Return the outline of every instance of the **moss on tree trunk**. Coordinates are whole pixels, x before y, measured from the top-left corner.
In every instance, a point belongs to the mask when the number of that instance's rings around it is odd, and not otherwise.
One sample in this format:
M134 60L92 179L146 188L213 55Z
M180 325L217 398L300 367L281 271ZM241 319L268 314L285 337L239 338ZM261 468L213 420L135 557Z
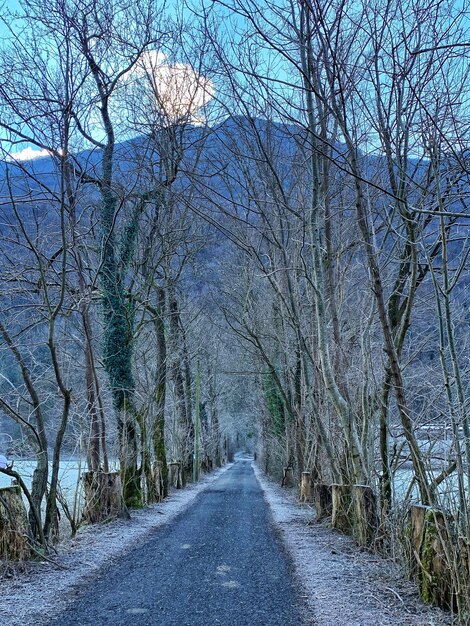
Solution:
M0 558L11 560L22 560L31 557L31 552L29 540L30 526L27 513L22 498L21 490L19 486L13 486L0 489Z
M416 576L419 592L424 601L430 604L453 610L457 610L468 603L470 587L470 575L467 559L468 547L465 540L457 537L456 527L453 519L440 510L425 506L415 505L410 508L408 532L408 537L410 542L411 570Z

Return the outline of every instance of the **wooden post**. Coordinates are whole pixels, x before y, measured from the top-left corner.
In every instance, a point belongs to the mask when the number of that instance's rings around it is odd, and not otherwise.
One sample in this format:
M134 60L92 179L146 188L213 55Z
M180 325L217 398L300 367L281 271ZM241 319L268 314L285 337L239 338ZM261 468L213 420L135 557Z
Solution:
M19 486L13 486L0 489L0 559L15 560L21 560L29 558L31 555L29 540L30 529L27 512L22 497L22 493Z
M122 490L122 484L121 477L119 472L103 472L85 472L82 476L84 486L85 500L85 504L83 516L88 523L96 523L120 517L130 517L124 502Z
M345 533L350 533L352 529L353 512L353 508L351 490L351 485L344 485L334 484L331 486L332 492L332 527L337 529Z
M171 487L176 488L177 488L176 484L177 480L177 468L178 464L175 462L170 462L169 464L168 462L169 478L169 483Z
M332 515L332 487L328 485L320 483L314 483L313 488L313 499L315 506L317 521L321 520Z
M377 509L375 496L371 487L364 485L354 485L352 489L352 498L354 506L353 533L356 542L361 546L367 546L371 545L376 535L379 522L377 514Z
M312 475L310 471L302 471L300 490L300 498L301 502L310 503L313 501L312 492L312 482L311 484Z
M150 502L158 502L162 501L163 497L163 484L162 469L162 465L160 461L153 461L151 464L151 476L152 484L148 490L149 492L149 498Z
M186 486L187 482L184 472L183 464L181 462L178 464L177 479L177 489L181 489Z
M456 608L456 591L452 575L458 575L458 563L461 559L459 554L452 550L453 542L449 532L452 520L446 518L445 512L429 507L416 505L411 507L409 515L410 523L410 539L412 554L414 558L413 568L416 573L419 592L425 602L452 610ZM457 567L449 562L449 555L455 556L457 560ZM468 571L463 576L467 581L462 580L465 589L468 582Z
M281 484L282 487L293 487L294 483L294 477L293 468L290 466L286 466L288 467L284 467L283 474L283 478Z
M172 462L168 464L169 474L169 482L172 487L176 489L180 489L183 487L182 462Z
M418 574L421 549L424 537L424 532L426 513L429 507L421 505L411 505L409 512L409 538L410 542L409 549L409 562L411 575L414 576Z

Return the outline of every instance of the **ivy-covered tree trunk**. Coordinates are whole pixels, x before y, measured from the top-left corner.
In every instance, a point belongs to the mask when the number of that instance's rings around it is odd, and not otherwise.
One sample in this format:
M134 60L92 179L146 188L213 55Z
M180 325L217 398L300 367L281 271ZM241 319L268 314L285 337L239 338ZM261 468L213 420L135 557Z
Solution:
M271 420L270 429L275 436L279 438L283 436L285 429L285 413L284 404L276 382L271 372L266 372L263 377L263 389L266 408Z
M115 134L109 108L109 103L117 84L119 76L111 80L99 63L86 33L86 24L79 36L80 45L95 84L100 104L99 110L105 138L99 145L101 149L101 170L98 184L100 199L98 211L101 240L101 262L100 283L102 298L102 311L104 326L104 365L109 378L114 407L116 413L119 442L119 460L125 505L134 507L142 505L142 492L138 459L137 414L135 403L135 383L132 371L132 360L134 317L134 304L126 292L125 275L129 262L133 255L138 226L138 217L140 209L135 211L132 219L123 229L124 242L118 241L116 230L117 226L118 198L116 194L114 176Z
M103 264L101 282L103 301L103 316L105 325L104 340L104 365L110 380L114 407L116 412L119 442L119 458L125 505L135 507L142 505L142 495L138 465L138 453L136 423L137 414L134 399L135 384L132 371L133 304L126 298L123 282L118 270L113 246L114 238L113 232L108 229L108 237L104 237ZM103 216L106 225L111 211L106 205L110 200L105 196Z
M104 327L104 366L109 377L114 407L116 412L119 443L119 458L124 501L127 506L136 507L142 505L142 494L138 464L138 453L136 423L136 409L134 399L135 384L132 371L132 359L134 316L134 304L127 296L124 283L123 269L119 267L115 228L116 224L117 199L113 189L113 181L114 133L107 108L102 107L102 115L107 137L107 142L102 154L102 176L100 210L100 220L102 232L102 255L101 284Z

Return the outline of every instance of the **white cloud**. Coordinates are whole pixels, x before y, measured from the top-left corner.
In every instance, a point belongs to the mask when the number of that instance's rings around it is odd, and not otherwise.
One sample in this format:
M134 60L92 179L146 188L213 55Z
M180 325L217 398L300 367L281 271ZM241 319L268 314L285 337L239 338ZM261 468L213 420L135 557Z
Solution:
M11 161L27 161L39 158L50 156L50 152L46 149L40 150L28 147L20 151L10 153L6 159L6 160Z
M161 121L172 123L187 121L194 123L203 123L204 119L200 111L212 98L214 91L212 82L199 74L194 68L187 64L179 63L168 63L166 55L160 52L151 50L143 53L133 68L124 77L123 84L135 91L139 98L139 110L147 117L152 114Z

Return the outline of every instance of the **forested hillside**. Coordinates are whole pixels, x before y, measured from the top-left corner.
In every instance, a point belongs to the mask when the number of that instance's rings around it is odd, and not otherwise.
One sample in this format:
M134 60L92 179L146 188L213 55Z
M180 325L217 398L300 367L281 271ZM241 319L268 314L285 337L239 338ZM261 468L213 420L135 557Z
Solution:
M18 481L28 503L30 540L44 548L57 538L61 510L75 531L82 521L97 522L166 497L169 482L177 488L229 460L237 449L252 450L260 467L286 484L302 485L302 498L316 497L327 514L333 506L333 525L353 533L361 543L403 560L418 576L423 597L468 615L469 554L470 436L469 414L470 266L468 24L467 8L451 2L325 2L237 1L164 5L144 0L83 2L23 0L16 14L3 8L5 36L0 55L0 120L2 153L0 189L0 452L10 460L33 459L35 472L30 483L14 468L0 466L0 472ZM61 490L60 467L65 457L82 460L84 506L74 505ZM435 580L423 529L425 522L438 534L444 582ZM414 535L417 515L422 521L419 542Z

